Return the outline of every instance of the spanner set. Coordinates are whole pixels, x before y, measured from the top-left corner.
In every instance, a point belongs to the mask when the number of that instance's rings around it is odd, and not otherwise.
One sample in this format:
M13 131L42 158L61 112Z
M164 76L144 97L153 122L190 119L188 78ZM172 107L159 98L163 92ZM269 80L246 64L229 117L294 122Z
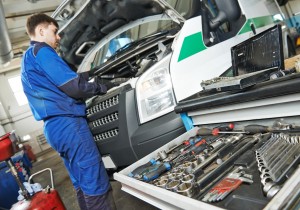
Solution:
M256 150L256 158L259 170L261 174L261 182L263 186L263 190L269 199L274 196L280 189L282 184L288 177L290 172L294 170L299 164L300 160L300 135L296 135L280 133L281 134L272 134L271 138L266 142L263 146Z

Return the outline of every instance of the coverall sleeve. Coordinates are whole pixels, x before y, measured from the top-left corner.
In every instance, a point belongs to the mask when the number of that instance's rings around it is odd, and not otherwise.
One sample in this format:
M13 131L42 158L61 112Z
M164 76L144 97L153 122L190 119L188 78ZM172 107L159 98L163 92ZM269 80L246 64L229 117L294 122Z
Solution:
M88 82L88 73L78 74L71 70L69 66L63 61L51 47L45 46L47 47L42 47L39 51L36 56L36 62L41 68L44 72L47 78L53 83L62 91L72 98L78 99L91 97L95 95L104 94L108 91L105 85L99 84L95 82Z

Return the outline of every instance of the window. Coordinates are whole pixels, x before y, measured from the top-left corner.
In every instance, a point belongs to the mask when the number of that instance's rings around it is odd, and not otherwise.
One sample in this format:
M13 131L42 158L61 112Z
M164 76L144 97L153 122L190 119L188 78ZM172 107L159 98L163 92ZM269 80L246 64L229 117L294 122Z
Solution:
M19 106L22 106L28 104L28 102L26 97L23 91L23 87L22 87L20 75L8 79L9 84L13 92Z
M236 35L240 30L246 21L246 17L242 13L237 0L230 1L233 4L229 4L229 1L203 0L202 17L202 29L205 46L209 47L219 43L227 40Z

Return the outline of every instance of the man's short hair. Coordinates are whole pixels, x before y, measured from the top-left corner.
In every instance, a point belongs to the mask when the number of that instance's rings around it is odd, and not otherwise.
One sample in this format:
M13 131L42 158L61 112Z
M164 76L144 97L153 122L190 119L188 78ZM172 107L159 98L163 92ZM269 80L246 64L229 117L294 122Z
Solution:
M29 36L35 36L35 30L37 26L41 24L45 24L45 26L47 26L51 24L51 23L55 25L57 28L59 27L57 21L53 18L45 14L41 13L36 13L38 14L34 14L29 17L28 17L26 25L26 29Z

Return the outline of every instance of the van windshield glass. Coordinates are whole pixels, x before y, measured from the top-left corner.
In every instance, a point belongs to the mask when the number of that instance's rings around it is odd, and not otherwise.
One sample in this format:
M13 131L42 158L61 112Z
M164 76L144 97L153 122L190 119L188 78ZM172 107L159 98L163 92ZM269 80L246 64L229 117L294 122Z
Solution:
M132 45L134 45L131 43L139 43L139 40L143 40L148 37L155 34L163 34L161 32L170 30L177 26L173 21L169 20L158 20L160 21L156 21L140 25L124 32L112 39L99 50L94 58L94 60L92 64L92 67L101 65L101 64L106 62L109 58L113 56L117 53L119 53L126 49Z

